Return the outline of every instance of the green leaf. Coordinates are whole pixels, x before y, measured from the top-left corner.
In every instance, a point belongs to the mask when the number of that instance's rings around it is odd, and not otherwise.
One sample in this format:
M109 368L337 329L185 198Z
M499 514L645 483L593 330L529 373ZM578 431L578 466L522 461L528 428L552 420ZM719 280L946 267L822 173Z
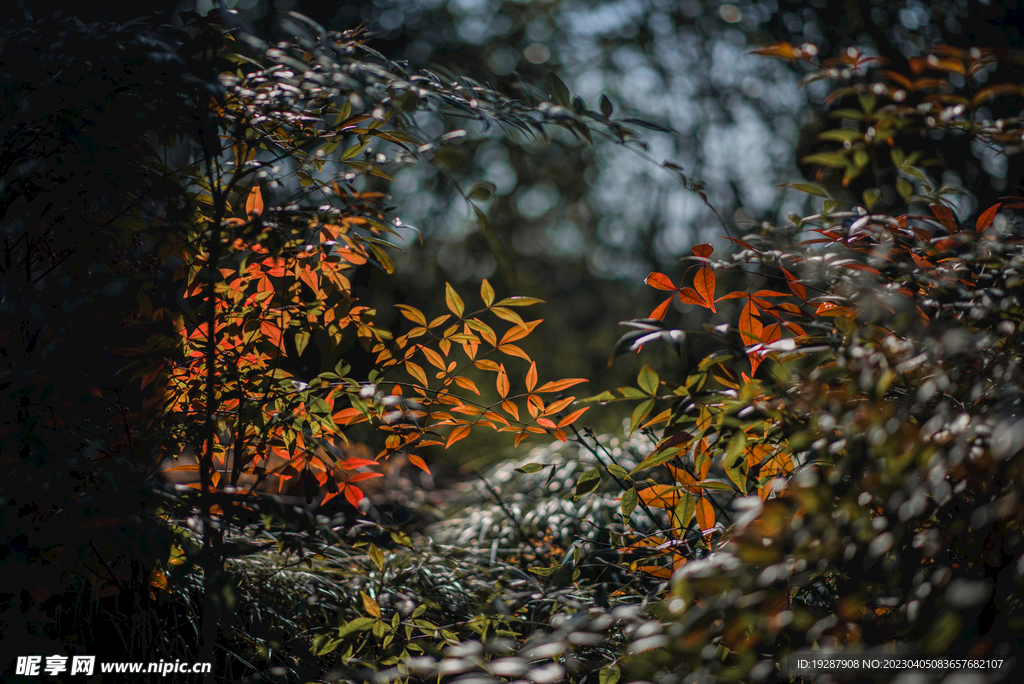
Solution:
M600 469L596 467L581 474L577 480L574 496L574 500L577 500L583 496L595 490L600 484Z
M611 117L613 110L613 106L610 100L606 95L602 94L600 101L600 107L602 114L606 119ZM602 680L601 684L606 684Z
M599 675L599 684L615 684L619 681L621 674L619 668L615 664L602 669Z
M308 345L311 335L308 331L300 331L295 334L295 343L298 355L301 356Z
M468 193L470 198L479 201L485 201L489 199L495 191L496 187L493 183L482 181L474 184Z
M824 187L815 183L787 183L780 186L781 187L789 187L811 195L828 198L828 194Z
M743 451L747 442L745 433L739 432L731 439L727 448L723 465L727 475L746 496L747 490L746 484L748 465L747 460Z
M631 476L643 470L653 468L670 460L676 456L679 451L679 447L670 447L661 451L657 451L651 454L647 457L630 472Z
M696 509L696 505L693 496L688 492L684 491L680 491L680 500L674 510L674 515L676 519L676 524L681 530L685 530L694 516Z
M340 157L340 161L346 161L354 158L360 154L370 142L364 143L357 143L348 148Z
M606 466L606 470L615 477L622 479L627 479L630 475L628 471L624 468L616 464L610 464Z
M521 473L530 474L538 472L544 468L541 464L533 463L528 463L519 468L516 468L515 471Z
M363 616L358 617L338 628L336 638L342 638L356 632L364 631L371 628L377 622L376 618Z
M631 423L629 433L631 435L637 427L647 416L651 411L655 403L655 399L651 398L637 406L632 413L631 418Z
M660 384L658 374L650 368L650 366L645 364L638 375L638 384L648 395L655 395Z
M553 91L552 95L556 103L568 108L571 107L570 92L564 82L553 72L549 72L552 84Z
M621 509L624 521L624 523L628 524L628 520L638 504L638 495L635 487L632 487L623 493L621 503Z
M560 569L560 566L553 566L551 567L542 568L540 567L532 567L527 570L530 572L542 576L549 576L551 575Z

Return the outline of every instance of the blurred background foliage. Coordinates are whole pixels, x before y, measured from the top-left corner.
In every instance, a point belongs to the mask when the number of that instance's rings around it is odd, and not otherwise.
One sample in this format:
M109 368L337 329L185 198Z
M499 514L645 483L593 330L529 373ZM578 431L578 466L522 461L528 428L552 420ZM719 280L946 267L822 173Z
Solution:
M838 183L839 176L818 176L819 167L799 160L835 146L817 138L826 124L825 83L797 86L810 67L750 55L752 47L778 41L813 44L825 55L850 44L889 60L893 68L907 73L907 61L934 45L1009 47L1021 44L1019 9L1007 3L955 0L831 2L825 0L705 2L688 0L375 0L367 2L328 2L309 0L188 0L147 6L157 11L228 9L260 35L274 35L287 11L299 12L336 31L366 24L374 36L372 46L391 59L483 81L531 102L553 99L551 72L556 73L587 109L599 111L602 93L614 104L611 116L639 133L632 150L596 138L593 145L564 131L548 140L528 139L515 132L467 127L469 136L447 154L448 178L410 164L398 171L393 200L405 223L429 238L419 242L410 230L405 257L397 260L397 279L370 272L362 274L382 313L395 301L428 308L446 280L471 290L481 278L504 279L507 288L548 302L537 314L546 320L526 346L531 354L543 349L563 376L591 378L594 389L623 384L636 375L636 360L622 358L610 368L607 357L620 332L617 323L654 308L659 298L642 280L650 271L670 271L693 244L708 242L724 248L720 218L680 183L680 173L707 186L708 199L735 238L763 224L815 210L822 200L776 186L802 177ZM1021 157L1008 156L962 136L934 139L923 133L918 140L925 157L956 161L960 174L948 172L941 180L967 189L957 207L967 213L992 204L1021 177ZM493 185L493 196L477 205L485 211L493 231L488 236L451 180L467 189L481 178ZM128 20L138 12L129 6L88 0L74 6L82 20ZM1019 98L990 103L992 118L1018 115ZM27 3L36 13L68 11L58 2ZM595 428L615 429L618 417L594 412ZM858 203L865 188L854 182L847 190ZM994 82L1010 81L1012 74L990 74ZM419 122L426 132L437 126L426 118ZM678 165L675 171L660 167L665 160ZM901 202L892 190L883 199Z

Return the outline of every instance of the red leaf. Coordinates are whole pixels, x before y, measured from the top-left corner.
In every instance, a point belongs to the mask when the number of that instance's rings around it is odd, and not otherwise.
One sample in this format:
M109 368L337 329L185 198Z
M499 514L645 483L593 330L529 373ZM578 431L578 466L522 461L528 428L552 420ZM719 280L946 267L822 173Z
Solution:
M954 213L948 208L942 205L936 204L930 204L929 207L933 213L944 227L951 232L956 232L959 230Z
M984 232L991 224L995 218L996 214L1002 203L1000 202L991 207L979 216L976 225L976 229L979 234Z
M360 502L364 497L363 493L359 488L347 484L343 487L345 497L352 506L358 508Z
M685 287L677 293L679 298L683 303L701 306L706 306L705 302L693 288Z
M737 239L729 237L724 238L729 240L741 246L748 250L752 251L757 252L750 244L742 240Z
M347 482L351 483L373 478L378 477L383 477L383 473L377 472L366 472L362 473L358 473L348 478Z
M783 268L782 270L787 280L789 287L794 294L804 302L807 302L806 290L802 283L790 272Z
M715 313L714 300L716 281L714 273L709 267L703 267L698 273L694 281L694 285L697 293L703 298L705 307L710 309Z
M693 247L692 250L694 255L701 258L709 258L713 251L713 247L708 244L701 244Z
M652 272L644 281L646 284L660 290L675 290L677 289L668 276L662 273L656 272Z
M653 311L649 316L649 318L657 320L663 320L665 317L672 301L672 297L669 297Z

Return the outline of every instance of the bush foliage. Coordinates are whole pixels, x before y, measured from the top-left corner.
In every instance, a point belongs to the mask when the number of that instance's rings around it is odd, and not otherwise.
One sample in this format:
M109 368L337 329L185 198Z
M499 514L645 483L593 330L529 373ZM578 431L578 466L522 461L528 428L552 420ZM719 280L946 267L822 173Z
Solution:
M630 321L612 356L666 344L679 353L675 367L642 366L636 386L607 390L580 402L565 393L585 379L540 380L543 367L518 344L541 323L518 313L539 299L499 295L486 279L471 296L447 284L434 312L399 303L392 323L357 276L362 268L391 274L402 209L387 205L394 167L419 163L441 174L467 132L456 120L539 136L556 127L593 144L595 136L630 145L644 121L617 119L607 98L594 111L553 75L550 95L525 103L474 81L405 68L372 51L361 32L332 33L293 13L294 40L271 45L240 27L192 14L183 29L62 25L68 40L89 44L120 84L108 91L70 90L81 106L53 108L46 92L83 65L65 64L60 77L33 74L5 89L5 246L2 306L14 325L1 337L7 359L3 458L22 489L5 488L4 625L32 637L35 650L108 654L217 661L217 677L257 681L263 673L320 680L599 682L787 679L782 658L801 649L1004 658L1007 672L1022 636L1020 455L1024 445L1020 370L1024 249L1015 195L968 215L955 187L936 181L910 136L967 136L1008 155L1021 147L1020 120L988 120L987 101L1021 95L1020 85L984 83L983 75L1014 52L939 47L903 75L852 49L818 63L815 50L779 43L756 52L810 65L805 82L828 81L837 125L819 136L836 147L803 160L822 169L816 180L790 184L819 200L819 212L694 248L689 268L645 280L669 297L645 317ZM479 426L512 433L515 447L532 433L567 442L498 468L462 513L415 540L399 528L288 511L248 482L293 482L309 501L363 504L363 486L395 452L429 474L425 448L454 445ZM623 442L576 427L589 403L631 402ZM195 482L174 492L152 485L157 465L185 451L196 454ZM135 105L152 110L156 120L108 127L96 113ZM461 191L484 232L494 237L479 203L493 190L482 182ZM8 41L30 51L41 27L26 25ZM702 184L667 162L663 167L706 202ZM374 445L376 459L353 456L345 445L357 439ZM110 328L112 305L123 309L117 334ZM107 82L87 66L80 80ZM368 368L352 370L357 345ZM848 188L868 183L851 202Z

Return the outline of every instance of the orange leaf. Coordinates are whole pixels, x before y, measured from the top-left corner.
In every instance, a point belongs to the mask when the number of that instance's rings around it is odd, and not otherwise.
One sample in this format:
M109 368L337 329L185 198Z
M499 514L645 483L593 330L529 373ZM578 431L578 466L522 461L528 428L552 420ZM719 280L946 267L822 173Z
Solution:
M516 327L509 330L504 334L498 346L517 341L529 335L543 319L528 322L521 326Z
M425 462L421 457L412 454L408 454L408 458L411 464L423 470L429 474L431 474L429 468Z
M831 302L821 303L815 312L815 315L826 316L846 316L855 317L855 313L852 308L835 304Z
M755 315L758 311L752 302L748 301L741 313L739 321L739 328L743 343L748 346L760 343L763 330L763 325Z
M801 51L794 47L788 42L777 42L752 51L755 54L787 60L793 60L800 59L803 55Z
M518 406L513 402L507 400L502 402L502 408L517 421L520 421L519 417Z
M406 361L405 366L408 373L418 381L420 382L421 386L425 387L429 386L428 380L422 367L410 361Z
M591 407L585 407L566 416L560 420L557 426L559 429L570 425Z
M360 467L368 467L377 466L378 462L366 459L354 457L350 457L338 463L338 466L346 470L351 470Z
M498 350L511 356L515 356L532 362L532 361L527 353L519 347L513 344L502 344L498 346Z
M531 366L526 378L526 387L528 392L531 392L536 385L537 381L537 376L536 363L531 361Z
M510 387L508 376L503 364L501 364L498 376L496 382L496 388L502 398L505 399L509 393Z
M472 391L479 396L480 392L473 381L468 378L458 376L454 378L456 384L465 389Z
M656 289L663 290L671 290L673 291L677 289L668 276L659 272L653 272L644 280L644 283Z
M699 496L696 501L696 518L701 530L707 530L713 527L715 523L715 513L712 505L706 496Z
M471 429L469 425L461 425L463 426L456 427L450 434L445 447L446 449L456 442L468 436Z
M377 477L383 477L383 473L379 472L365 472L363 473L358 473L348 478L347 482L353 483Z
M357 487L345 484L343 487L345 497L352 506L358 508L360 502L364 497L363 492Z
M677 293L679 298L683 303L706 307L706 303L697 292L697 291L689 287L687 287L682 289Z
M667 313L669 307L672 301L672 297L669 297L652 312L648 317L657 320L663 320Z
M791 273L783 268L782 271L785 276L790 289L801 301L806 302L807 301L806 290L802 283Z
M702 258L709 258L712 253L714 248L709 244L701 244L693 247L692 251L695 256Z
M650 508L670 508L674 507L679 497L678 491L674 489L671 485L661 484L657 484L638 492L639 499Z
M246 200L246 213L250 218L261 215L263 213L264 207L261 190L259 185L257 182L252 188Z
M705 266L701 268L694 280L694 285L697 292L705 302L704 306L715 312L714 301L714 296L716 284L716 279L714 273L710 268Z
M446 366L440 354L424 346L420 346L421 351L423 352L429 362L436 367L443 371L446 371Z
M588 379L576 378L572 378L570 379L564 379L546 383L536 389L534 393L543 393L558 392L581 383L588 382Z
M475 361L474 360L474 365L479 369L488 371L499 372L501 367L495 362L487 359L480 359Z
M551 403L547 408L543 410L543 415L555 414L562 410L572 403L575 399L575 397L567 397ZM536 400L542 407L542 403L540 399L534 395L530 395L531 400Z
M978 217L976 225L976 229L979 234L984 232L992 223L1002 203L1001 202L992 206Z
M514 446L518 447L521 442L528 436L528 431L524 430L517 433L514 438Z

